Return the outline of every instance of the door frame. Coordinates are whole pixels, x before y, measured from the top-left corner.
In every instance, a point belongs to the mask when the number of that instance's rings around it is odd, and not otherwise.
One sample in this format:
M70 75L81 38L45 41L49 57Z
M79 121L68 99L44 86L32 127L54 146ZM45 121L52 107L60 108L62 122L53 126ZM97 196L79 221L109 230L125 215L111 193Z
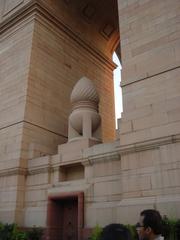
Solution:
M47 235L51 240L51 229L53 228L52 223L52 219L54 219L54 217L55 211L51 210L53 209L53 202L54 200L59 201L67 199L76 198L78 201L78 225L77 223L78 230L77 228L78 236L78 240L81 240L82 238L82 230L84 226L84 192L64 192L66 193L53 194L49 195L48 198L47 215Z

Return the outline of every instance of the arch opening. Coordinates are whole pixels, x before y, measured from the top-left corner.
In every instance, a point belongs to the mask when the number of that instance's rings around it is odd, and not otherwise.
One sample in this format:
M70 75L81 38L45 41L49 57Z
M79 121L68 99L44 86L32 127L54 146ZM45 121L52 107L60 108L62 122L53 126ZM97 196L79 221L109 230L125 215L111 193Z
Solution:
M121 71L122 67L120 62L119 55L118 57L116 50L113 54L113 60L117 66L117 67L113 72L114 89L114 93L115 111L115 118L116 130L118 127L118 119L122 118L121 117L121 114L123 110L122 97L122 89L120 85L121 81Z

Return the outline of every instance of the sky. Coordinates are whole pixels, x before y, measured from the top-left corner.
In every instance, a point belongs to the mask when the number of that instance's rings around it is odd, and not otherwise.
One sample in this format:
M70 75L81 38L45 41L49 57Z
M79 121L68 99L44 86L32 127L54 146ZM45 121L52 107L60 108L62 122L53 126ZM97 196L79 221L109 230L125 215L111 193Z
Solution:
M114 71L114 87L115 103L115 107L116 123L116 129L117 127L117 119L120 118L121 118L122 106L122 93L120 85L121 77L121 65L118 58L116 54L114 52L113 56L113 60L118 66Z

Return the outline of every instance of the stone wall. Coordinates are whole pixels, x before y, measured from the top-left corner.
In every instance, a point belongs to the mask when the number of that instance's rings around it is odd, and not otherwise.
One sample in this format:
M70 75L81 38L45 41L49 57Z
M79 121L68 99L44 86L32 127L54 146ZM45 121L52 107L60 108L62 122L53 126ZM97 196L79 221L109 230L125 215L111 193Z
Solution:
M180 41L178 28L179 6L178 1L132 1L128 2L119 0L119 16L121 36L122 68L122 74L123 112L121 123L121 145L126 144L178 134L180 130L180 110L179 106L180 92L179 70L180 62L179 54L180 50Z
M1 43L0 56L1 62L0 85L1 92L0 97L0 172L0 183L1 187L0 200L0 207L1 209L0 220L7 222L16 221L22 225L22 215L21 213L23 204L24 184L24 169L27 165L26 159L23 158L22 153L22 146L23 124L24 116L25 112L26 96L28 78L30 58L32 40L33 28L32 22L25 22L21 25L17 26L14 28L9 28L8 31L2 31L1 38Z
M38 16L35 26L33 38L32 50L29 77L27 93L27 102L26 106L25 119L28 125L26 129L27 135L29 135L28 131L34 132L34 141L38 143L39 147L35 144L36 151L42 152L42 154L54 153L54 147L61 143L67 141L67 133L68 117L71 111L70 98L70 94L75 83L84 75L93 80L100 95L100 105L99 110L102 117L102 126L104 126L102 134L104 142L114 138L115 131L114 128L114 109L113 92L112 69L107 65L102 62L103 60L99 60L85 49L82 42L77 43L70 37L60 29L54 25L52 21L46 21ZM46 146L53 147L49 152L45 150L40 134L36 130L38 127L43 134L48 136ZM27 143L27 137L23 139ZM30 140L31 144L33 140Z
M156 208L160 210L162 214L166 214L172 217L179 217L179 200L180 196L179 191L179 165L180 159L178 154L180 126L180 110L179 106L180 92L179 70L180 62L179 55L180 47L180 41L178 27L179 10L180 6L178 1L130 1L118 0L121 39L122 71L123 113L120 123L120 147L122 150L121 162L122 160L122 185L123 199L120 204L119 211L123 216L128 216L128 213L132 213L132 220L133 215L144 208ZM123 221L128 221L128 217L122 217Z
M115 66L109 58L111 51L101 52L106 46L106 39L102 45L104 47L99 51L97 46L91 45L89 41L86 43L86 36L78 37L78 31L81 31L81 27L74 32L62 21L62 7L57 1L54 6L48 1L40 1L18 0L8 1L0 0L0 27L1 41L0 58L1 62L0 87L2 93L0 97L0 178L1 191L0 198L2 200L0 206L1 209L0 220L6 222L16 222L22 226L24 222L24 205L26 178L28 163L28 159L55 154L57 150L58 145L67 141L67 135L68 117L71 111L70 100L70 94L74 85L81 77L85 75L94 81L101 98L100 113L102 117L103 133L103 140L107 141L114 138L115 134L114 125L114 111L113 88L112 73ZM93 41L101 41L102 37L98 39L95 35ZM68 19L64 15L64 21ZM68 8L63 2L65 8Z

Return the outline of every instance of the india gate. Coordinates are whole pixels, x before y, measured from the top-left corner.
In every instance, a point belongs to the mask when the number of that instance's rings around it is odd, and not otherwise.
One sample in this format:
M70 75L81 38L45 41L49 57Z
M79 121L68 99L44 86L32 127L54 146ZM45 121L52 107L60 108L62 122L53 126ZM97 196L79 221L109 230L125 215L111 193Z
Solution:
M180 0L0 0L0 223L17 223L20 227L30 228L35 225L44 228L49 240L86 240L93 227L97 225L104 226L110 223L135 224L142 209L151 208L159 210L161 214L180 219ZM122 86L123 113L118 122L118 130L115 129L113 74L116 65L112 60L112 56L115 51L122 65Z

